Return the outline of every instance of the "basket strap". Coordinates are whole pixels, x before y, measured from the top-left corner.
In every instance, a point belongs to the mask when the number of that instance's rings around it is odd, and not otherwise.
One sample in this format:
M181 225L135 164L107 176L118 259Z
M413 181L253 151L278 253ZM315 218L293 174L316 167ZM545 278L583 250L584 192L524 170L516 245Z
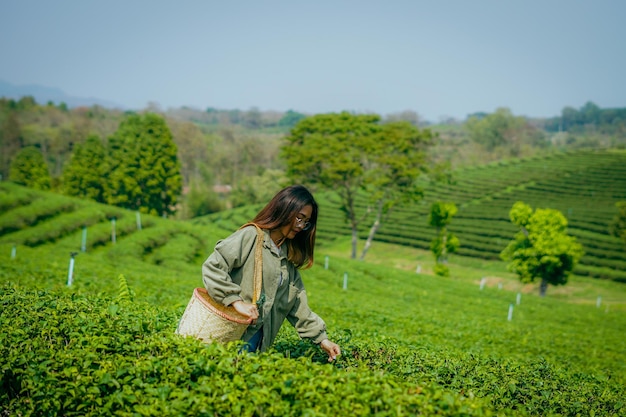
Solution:
M246 223L241 228L251 225L255 226L257 230L257 237L255 251L254 276L254 291L252 300L252 304L256 303L260 296L262 288L262 278L263 272L262 268L263 262L263 249L264 235L263 231L259 226L254 223Z

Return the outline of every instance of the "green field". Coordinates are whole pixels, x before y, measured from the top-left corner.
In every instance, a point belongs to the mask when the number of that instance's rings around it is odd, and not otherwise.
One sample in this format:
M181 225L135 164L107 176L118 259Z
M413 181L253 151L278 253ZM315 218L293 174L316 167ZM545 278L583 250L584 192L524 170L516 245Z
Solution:
M237 346L206 345L173 334L193 288L201 285L200 266L216 242L255 214L258 207L245 207L184 223L142 215L140 230L134 212L0 182L0 370L0 415L240 415L249 416L322 415L561 416L626 415L626 287L622 282L625 249L603 229L615 200L626 200L623 170L624 153L604 151L593 153L560 154L473 169L458 175L457 184L430 189L427 202L446 196L462 207L454 224L466 250L451 258L449 279L433 276L431 256L421 245L433 236L425 224L427 203L395 212L363 262L349 259L349 233L331 196L320 194L321 215L315 267L302 272L312 308L326 320L331 338L340 344L344 354L330 365L321 350L299 339L288 325L283 328L272 351L261 354L237 354ZM539 207L567 208L571 231L588 249L594 241L598 251L590 252L566 287L549 287L547 297L540 298L535 285L521 285L495 256L515 231L506 225L509 203L518 198ZM71 252L75 254L73 285L67 286ZM570 189L593 195L593 205ZM551 172L528 174L543 166ZM85 251L80 250L86 232ZM616 263L598 263L605 258Z

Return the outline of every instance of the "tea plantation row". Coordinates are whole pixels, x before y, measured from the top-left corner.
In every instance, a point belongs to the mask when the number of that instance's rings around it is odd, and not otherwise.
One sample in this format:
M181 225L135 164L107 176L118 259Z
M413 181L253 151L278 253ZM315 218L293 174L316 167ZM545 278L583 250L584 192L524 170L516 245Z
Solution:
M455 182L448 185L424 184L425 195L420 204L395 209L383 223L375 237L375 241L394 243L428 250L435 231L427 224L430 205L436 201L453 201L460 209L448 228L461 239L458 255L495 260L517 231L509 218L509 212L515 201L523 201L535 208L552 208L561 211L568 220L568 233L577 237L584 247L585 253L574 273L580 275L626 282L626 254L623 241L609 234L609 224L617 213L615 202L626 201L626 151L620 150L585 151L549 154L539 157L501 162L455 172ZM336 199L322 200L323 215L320 220L320 234L324 236L349 235L350 230L343 217ZM359 231L359 238L366 238L373 220L370 216L370 222L363 222ZM358 201L361 212L366 212L367 201L363 196Z
M620 415L624 412L622 374L600 367L594 374L578 366L564 367L540 356L523 359L521 354L491 355L476 348L467 350L444 339L455 332L448 325L426 338L411 336L409 341L382 335L386 328L379 318L375 331L367 326L372 320L350 322L350 328L334 330L334 337L343 345L343 356L334 364L324 364L324 356L284 328L274 350L265 354L237 354L237 346L202 345L194 340L177 337L173 333L178 316L173 310L144 303L64 291L47 292L6 285L1 290L0 368L2 372L0 406L7 415L270 415L439 415L443 416L534 415ZM339 317L345 308L338 313L319 306L335 325L347 319ZM417 315L413 317L427 327L439 327L439 323L429 323L426 316ZM567 342L572 349L581 349L580 340L574 337ZM494 331L481 331L482 337L492 336L491 344L499 338ZM366 313L356 305L355 315Z
M331 337L342 345L343 354L336 363L328 364L320 350L298 339L291 327L283 328L273 351L262 355L237 354L237 347L207 346L172 334L194 287L201 285L200 265L217 240L257 212L254 207L223 214L219 223L201 219L193 225L142 215L140 228L134 212L0 183L0 259L0 368L2 373L0 407L6 415L346 415L545 415L621 415L625 411L623 386L626 381L626 343L623 339L626 321L622 312L525 295L509 322L506 316L515 294L489 287L482 291L463 281L410 273L367 263L334 259L326 270L323 264L323 249L342 239L340 234L324 237L315 268L303 272L312 306L327 321ZM69 252L76 252L72 287L67 287ZM348 289L342 290L342 275L350 276ZM84 252L80 251L85 231L87 239ZM617 283L614 292L625 292ZM112 238L114 216L116 240Z

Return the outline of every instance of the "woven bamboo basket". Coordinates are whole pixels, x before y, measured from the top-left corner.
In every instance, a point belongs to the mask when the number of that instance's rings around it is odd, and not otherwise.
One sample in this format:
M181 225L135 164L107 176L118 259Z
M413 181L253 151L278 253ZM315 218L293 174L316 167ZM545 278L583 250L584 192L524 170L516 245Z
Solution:
M205 288L195 288L190 300L179 323L176 333L181 335L192 336L206 343L214 341L225 343L240 339L249 325L249 319L235 310L232 306L226 306L216 301L210 296ZM256 303L260 295L262 284L262 260L263 232L257 225L257 238L255 250L254 269L254 291L252 303ZM251 225L247 224L241 227Z
M176 333L195 337L206 343L217 341L224 343L240 339L248 326L249 322L247 317L240 314L231 306L227 307L217 302L210 297L205 288L196 288L190 301L187 306L179 324Z

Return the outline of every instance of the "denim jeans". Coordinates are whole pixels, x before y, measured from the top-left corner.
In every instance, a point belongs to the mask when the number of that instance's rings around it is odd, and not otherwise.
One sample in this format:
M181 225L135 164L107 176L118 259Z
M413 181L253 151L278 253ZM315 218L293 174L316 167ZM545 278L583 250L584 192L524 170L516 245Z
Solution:
M242 346L241 351L254 352L256 352L259 348L261 344L261 342L263 338L263 328L260 328L252 337L249 341L248 341Z

